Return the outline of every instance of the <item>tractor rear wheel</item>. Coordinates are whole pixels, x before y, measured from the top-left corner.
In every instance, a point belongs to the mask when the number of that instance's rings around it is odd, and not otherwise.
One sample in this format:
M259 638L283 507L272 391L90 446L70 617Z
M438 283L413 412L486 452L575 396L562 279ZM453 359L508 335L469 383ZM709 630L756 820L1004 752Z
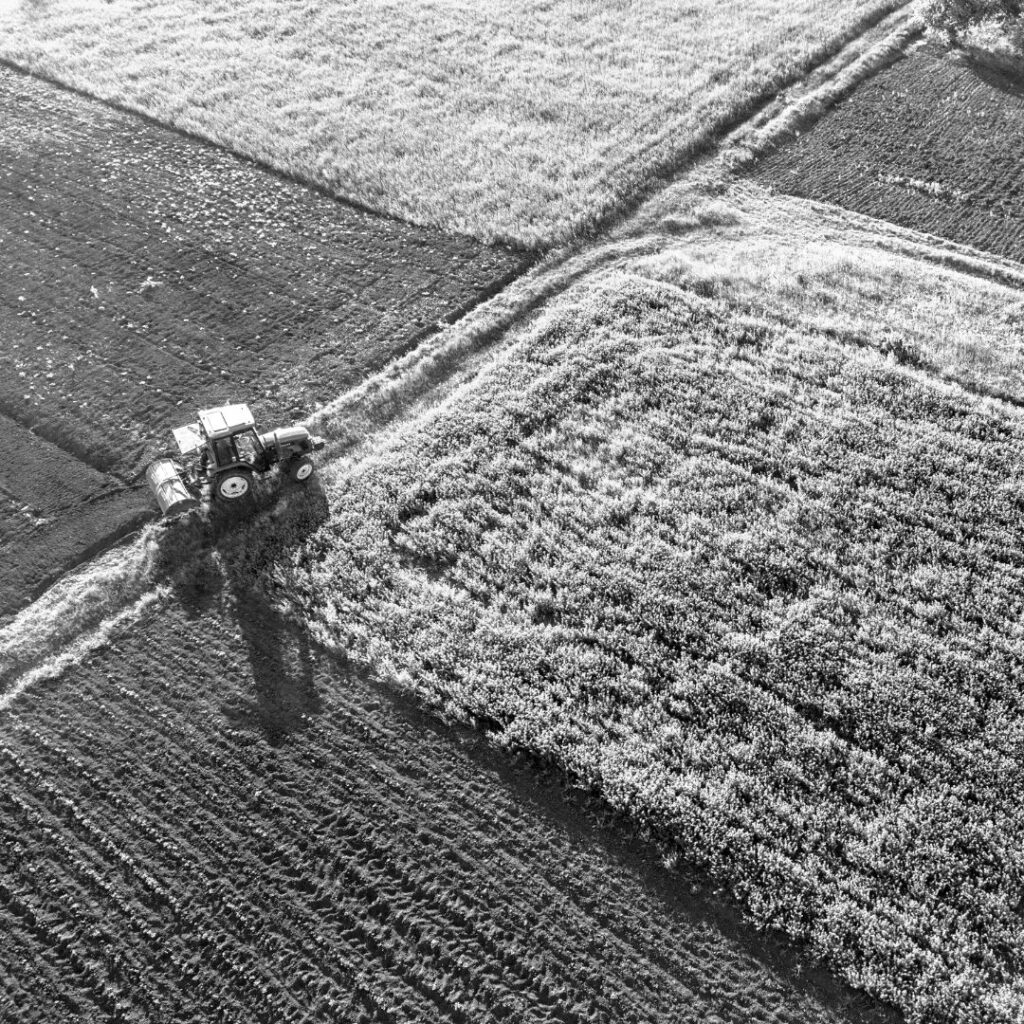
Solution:
M219 475L215 483L215 493L218 498L228 501L235 501L243 498L250 494L252 489L252 473L241 470L232 470Z
M309 479L314 470L313 460L308 456L301 456L290 459L288 464L287 471L290 478L298 482L304 482Z

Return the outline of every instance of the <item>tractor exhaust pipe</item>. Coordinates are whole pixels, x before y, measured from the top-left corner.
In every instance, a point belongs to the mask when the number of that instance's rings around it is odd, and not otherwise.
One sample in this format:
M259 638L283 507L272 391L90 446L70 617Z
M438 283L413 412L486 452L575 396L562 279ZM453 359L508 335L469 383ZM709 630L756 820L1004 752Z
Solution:
M198 500L188 488L180 475L179 468L173 460L164 458L154 461L146 471L146 480L160 507L162 514L166 516L175 515L189 510L198 506Z

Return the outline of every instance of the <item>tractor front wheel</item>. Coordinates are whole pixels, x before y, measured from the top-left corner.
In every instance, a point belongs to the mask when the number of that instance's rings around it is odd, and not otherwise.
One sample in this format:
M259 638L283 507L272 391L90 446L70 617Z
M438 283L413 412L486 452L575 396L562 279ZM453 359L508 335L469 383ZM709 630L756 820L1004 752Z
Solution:
M287 468L288 474L291 479L298 482L306 482L312 474L314 469L313 461L309 456L293 457L289 462Z
M218 477L215 484L215 493L218 498L228 501L236 501L249 495L252 489L252 474L244 471L234 470L223 474Z

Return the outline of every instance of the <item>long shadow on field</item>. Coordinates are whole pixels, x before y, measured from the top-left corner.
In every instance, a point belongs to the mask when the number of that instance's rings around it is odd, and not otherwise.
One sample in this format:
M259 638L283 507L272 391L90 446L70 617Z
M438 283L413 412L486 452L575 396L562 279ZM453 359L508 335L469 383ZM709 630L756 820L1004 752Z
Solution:
M202 617L214 611L233 620L245 645L254 686L255 710L227 706L224 711L237 728L257 727L271 745L277 746L321 709L315 685L312 649L306 630L276 607L263 585L262 574L283 552L300 541L326 519L329 505L316 478L306 485L271 483L259 489L253 502L242 508L215 508L171 524L161 540L162 580L169 584L188 615L197 620L197 640L203 641Z

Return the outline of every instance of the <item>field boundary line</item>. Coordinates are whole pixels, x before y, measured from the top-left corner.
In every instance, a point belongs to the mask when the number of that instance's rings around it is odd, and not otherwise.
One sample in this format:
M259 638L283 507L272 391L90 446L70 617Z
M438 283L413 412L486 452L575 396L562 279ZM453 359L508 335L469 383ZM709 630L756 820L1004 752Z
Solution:
M845 98L867 79L903 57L908 45L923 35L926 26L915 8L903 8L894 28L881 40L854 61L805 95L788 104L767 123L751 132L749 127L742 127L725 139L719 158L730 171L742 170L766 154L813 125L832 107Z
M42 658L19 674L12 676L12 681L0 694L0 713L7 711L18 697L36 683L58 677L104 645L126 627L136 622L145 611L159 606L166 595L165 587L158 587L143 593L131 603L115 611L90 630L82 633Z
M149 125L172 132L193 142L222 151L242 160L279 179L295 183L316 191L319 195L343 204L362 213L417 227L413 222L389 213L384 213L358 200L334 193L321 184L293 169L280 167L263 160L244 148L233 146L155 117L142 109L70 83L45 72L33 70L8 58L0 56L0 66L22 76L35 79L92 102L98 102L117 112L139 118ZM458 232L446 232L450 235L457 236Z
M821 214L831 222L846 229L853 228L881 241L889 251L910 256L959 273L1024 291L1024 262L1019 261L921 230L823 201L775 192L769 188L751 181L736 180L731 187L728 197L748 201L764 208L768 199L777 207L788 203L811 209Z
M474 305L459 319L439 331L432 331L414 348L387 364L360 384L317 409L301 422L310 429L327 432L327 453L331 463L401 422L416 418L416 405L425 401L429 407L440 401L446 385L472 377L478 363L487 357L510 330L522 328L551 299L567 290L575 281L623 257L641 254L659 243L657 239L646 233L553 251L529 269L514 276L505 287L487 299Z
M900 27L887 33L885 41L900 31L906 21L920 23L916 10L916 0L898 0L890 5L866 14L850 28L836 49L824 52L799 73L787 75L774 84L772 90L752 97L718 127L701 133L685 148L651 167L649 182L623 198L620 204L595 220L583 237L591 240L628 226L635 216L667 189L708 161L714 161L721 153L728 140L760 121L766 111L778 104L786 92L818 74L826 74L826 83L831 80L829 69L839 65L834 75L842 75L846 66L845 57L856 50L866 35L887 22L897 22ZM645 150L654 147L654 141Z

